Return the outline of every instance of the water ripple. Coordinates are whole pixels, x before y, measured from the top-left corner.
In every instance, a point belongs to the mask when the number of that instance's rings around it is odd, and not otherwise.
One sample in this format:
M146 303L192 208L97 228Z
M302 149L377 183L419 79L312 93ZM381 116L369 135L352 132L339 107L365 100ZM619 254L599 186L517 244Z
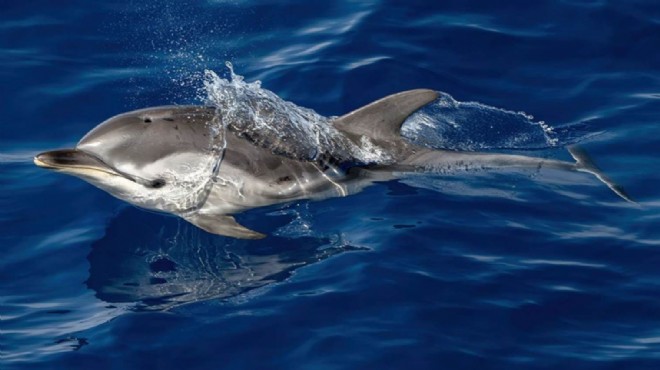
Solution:
M0 282L3 368L218 368L331 368L626 369L656 369L660 361L659 290L660 199L657 172L660 20L657 2L584 0L489 2L416 2L184 1L156 0L152 2L11 3L0 14L0 90L4 99L0 145ZM607 174L625 186L641 206L620 202L600 183L584 174L501 172L409 177L403 181L380 182L354 196L317 202L304 202L240 214L241 222L274 235L263 241L248 243L211 236L180 220L132 208L77 180L38 170L31 160L41 150L72 145L95 124L120 111L152 105L198 103L204 69L220 71L229 59L250 82L259 79L279 97L330 116L344 113L393 92L422 87L445 91L477 113L459 123L451 111L443 110L444 144L493 150L523 146L536 154L567 159L568 154L549 145L548 139L558 138L557 145L580 142ZM555 132L550 134L537 121L543 120ZM428 130L417 138L434 141Z

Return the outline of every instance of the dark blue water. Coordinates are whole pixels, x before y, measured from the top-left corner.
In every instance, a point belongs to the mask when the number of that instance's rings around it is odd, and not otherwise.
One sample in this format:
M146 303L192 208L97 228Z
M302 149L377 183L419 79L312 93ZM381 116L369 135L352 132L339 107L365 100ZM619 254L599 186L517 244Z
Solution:
M0 368L8 369L660 369L660 52L660 4L656 1L326 1L207 1L98 2L6 1L0 5L0 251ZM459 148L510 149L541 156L569 159L562 145L579 141L608 175L624 186L640 206L624 202L589 174L502 171L419 176L407 180L380 183L350 197L256 209L238 216L240 222L272 236L256 242L212 236L177 218L136 209L79 180L34 167L31 156L40 151L72 145L92 127L113 114L153 105L200 103L201 76L206 68L226 74L225 61L232 61L238 73L289 100L325 115L339 115L391 93L421 86L443 91L457 100L529 115L551 127L557 145L541 142L537 126L520 142L515 122L503 116L489 124L478 113L469 130L432 132L420 138Z

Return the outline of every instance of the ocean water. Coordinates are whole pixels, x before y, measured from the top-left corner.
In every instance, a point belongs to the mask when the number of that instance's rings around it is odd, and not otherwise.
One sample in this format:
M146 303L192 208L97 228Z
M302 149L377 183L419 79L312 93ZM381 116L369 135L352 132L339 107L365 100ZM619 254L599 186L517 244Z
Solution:
M0 257L0 369L660 369L660 34L660 3L648 0L462 1L206 1L94 2L6 1L0 3ZM134 208L80 180L35 167L31 158L40 151L71 146L96 124L117 113L155 105L208 103L217 84L204 85L210 70L222 80L231 78L228 61L253 89L264 88L283 101L314 110L321 117L338 116L391 93L422 87L442 91L441 98L408 119L402 134L418 144L436 148L514 153L569 160L565 145L579 143L607 175L623 186L637 204L626 203L590 174L553 171L477 171L423 174L376 184L355 195L321 201L301 201L253 210L236 216L241 223L271 236L254 242L210 235L179 219Z

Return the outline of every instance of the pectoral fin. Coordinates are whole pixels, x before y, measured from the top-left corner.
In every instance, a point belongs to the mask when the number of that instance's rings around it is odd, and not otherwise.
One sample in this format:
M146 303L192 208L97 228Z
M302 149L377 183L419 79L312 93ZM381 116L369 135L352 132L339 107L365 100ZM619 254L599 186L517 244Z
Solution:
M184 219L196 226L210 233L220 235L243 239L261 239L267 236L266 235L249 229L237 223L233 216L225 215L201 214L194 214L187 216L183 216Z

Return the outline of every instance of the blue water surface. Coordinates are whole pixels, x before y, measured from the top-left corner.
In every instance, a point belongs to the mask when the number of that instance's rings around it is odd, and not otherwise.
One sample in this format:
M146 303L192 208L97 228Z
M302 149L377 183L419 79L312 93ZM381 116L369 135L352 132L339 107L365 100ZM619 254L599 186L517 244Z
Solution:
M1 369L660 369L660 338L660 3L651 0L431 1L65 1L12 1L0 3L0 331ZM71 146L95 125L116 113L155 105L203 103L202 77L206 69L226 75L225 61L231 61L238 73L290 101L327 116L340 115L393 92L422 87L440 90L463 105L429 107L435 130L407 133L421 144L453 149L504 151L570 160L563 146L579 142L610 177L625 187L637 205L620 199L592 175L552 171L500 171L426 175L376 184L356 195L316 202L299 202L252 210L237 217L242 224L271 235L260 241L245 241L210 235L177 218L136 209L78 179L36 168L31 158L40 151Z

